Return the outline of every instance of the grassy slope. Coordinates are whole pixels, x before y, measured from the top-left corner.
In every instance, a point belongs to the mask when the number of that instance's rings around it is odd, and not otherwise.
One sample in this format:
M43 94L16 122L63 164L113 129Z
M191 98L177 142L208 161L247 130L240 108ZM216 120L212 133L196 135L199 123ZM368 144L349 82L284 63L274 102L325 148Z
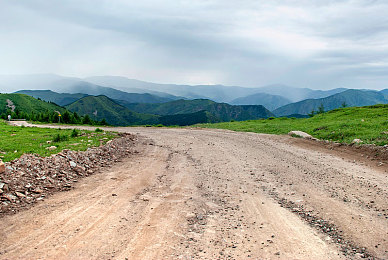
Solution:
M65 109L61 107L54 104L38 100L30 96L23 94L0 94L0 112L4 111L5 112L6 111L7 99L11 100L18 110L29 113L32 112L37 113L51 111L49 112L58 111L63 112Z
M104 96L88 96L77 101L65 107L73 112L76 112L81 115L85 115L88 114L92 119L99 120L105 119L108 123L114 125L124 125L147 124L153 124L158 122L157 116L153 115L141 114L133 112L126 108L116 103L108 97ZM97 110L97 117L93 114Z
M302 119L280 118L261 120L252 120L241 122L234 122L210 124L201 124L197 126L208 128L219 128L240 131L275 134L286 134L292 130L300 130L308 133L319 139L329 140L349 143L356 138L362 139L365 143L372 143L378 145L384 145L388 144L388 105L377 105L366 107L355 107L333 110L326 113L317 115L311 118Z
M41 156L48 156L51 154L58 153L64 149L79 150L86 150L88 147L100 145L100 139L104 143L118 136L116 133L83 131L79 130L80 136L76 137L71 137L72 130L66 130L43 128L35 128L10 126L0 119L0 159L6 162L18 158L25 153L30 153L37 154ZM52 141L57 134L68 136L68 141L55 142L47 143L47 141ZM55 146L58 148L52 151L44 149L50 146Z

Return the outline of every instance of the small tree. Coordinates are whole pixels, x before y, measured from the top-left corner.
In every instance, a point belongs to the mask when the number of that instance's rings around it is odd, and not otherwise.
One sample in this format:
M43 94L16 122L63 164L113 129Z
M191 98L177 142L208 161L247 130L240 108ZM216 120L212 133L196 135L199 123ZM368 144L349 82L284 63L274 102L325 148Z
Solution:
M313 117L316 113L317 112L313 109L308 115L309 117Z
M92 122L89 115L86 115L83 117L82 124L89 124L89 126Z
M342 108L348 107L347 106L347 105L345 101L344 101L341 106L342 106Z
M105 125L109 125L108 124L105 119L104 117L100 122L100 125L107 126Z
M67 110L63 113L62 118L62 122L68 124L66 123L70 123L70 114Z
M321 114L325 112L323 104L321 102L321 104L318 108L318 112L316 113Z

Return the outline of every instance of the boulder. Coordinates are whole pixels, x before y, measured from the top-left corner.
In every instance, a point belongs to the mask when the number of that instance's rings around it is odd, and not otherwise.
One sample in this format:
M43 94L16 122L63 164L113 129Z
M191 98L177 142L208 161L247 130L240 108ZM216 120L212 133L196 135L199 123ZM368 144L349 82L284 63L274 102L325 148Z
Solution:
M313 137L309 134L302 131L290 131L288 134L288 135L293 136L295 136L307 139L317 140L317 139Z

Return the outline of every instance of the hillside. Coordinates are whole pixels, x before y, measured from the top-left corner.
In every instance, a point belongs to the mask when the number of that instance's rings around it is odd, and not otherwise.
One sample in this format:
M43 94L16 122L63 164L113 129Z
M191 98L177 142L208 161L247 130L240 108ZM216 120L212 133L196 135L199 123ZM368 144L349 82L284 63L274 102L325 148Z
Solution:
M237 106L224 103L217 103L213 101L205 99L198 99L194 100L180 100L159 104L129 104L121 101L121 104L134 111L141 113L164 115L170 115L194 113L204 110L210 113L220 121L225 121L236 120L238 121L252 119L267 118L273 116L271 112L261 105L251 105Z
M374 91L350 90L345 91L325 98L315 99L309 99L294 103L289 104L279 108L272 112L277 116L284 116L292 114L298 114L307 115L313 111L317 111L320 106L323 105L325 111L335 109L340 107L344 104L347 106L365 106L377 104L383 104L388 103L388 100L380 92Z
M39 113L52 112L57 111L62 112L66 109L55 104L39 100L27 95L23 94L0 94L0 114L5 113L8 111L12 111L16 112L17 111L27 113Z
M26 94L35 98L39 98L45 101L48 101L53 102L61 106L64 106L72 103L79 99L84 98L82 97L88 96L87 94L79 93L74 94L64 93L60 93L54 92L50 90L21 90L14 93Z
M158 117L154 115L141 114L131 111L125 107L118 104L111 99L105 96L87 96L70 104L65 107L72 112L76 112L80 115L88 115L94 120L99 120L105 119L109 124L116 125L131 125L150 124L154 124L158 123Z
M257 93L252 95L251 95L240 98L235 99L230 102L230 104L237 105L261 105L272 111L273 110L280 107L290 103L292 102L290 100L278 95L272 95L264 93Z
M308 118L294 119L296 118L279 118L263 120L252 120L241 122L234 122L210 124L200 124L199 127L227 129L237 131L276 134L286 134L293 130L298 130L306 132L315 137L320 139L341 142L350 143L355 139L361 139L363 143L370 143L378 145L388 145L388 136L387 132L388 124L388 104L383 105L378 105L362 107L358 107L340 108Z
M220 120L210 113L204 110L203 110L196 112L192 113L180 114L161 116L159 119L160 124L162 124L166 126L175 125L184 126L188 125L192 125L200 123L213 123L220 122Z

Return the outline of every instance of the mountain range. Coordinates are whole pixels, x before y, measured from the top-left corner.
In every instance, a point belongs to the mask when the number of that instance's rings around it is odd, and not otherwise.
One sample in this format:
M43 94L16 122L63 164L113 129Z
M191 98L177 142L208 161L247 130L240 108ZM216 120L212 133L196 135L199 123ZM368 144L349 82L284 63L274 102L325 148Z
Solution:
M159 103L182 99L208 99L218 102L223 102L233 104L240 104L234 101L239 98L245 98L244 105L265 105L265 103L249 97L259 93L271 95L275 95L274 100L280 96L284 98L279 104L275 105L273 109L285 104L286 99L290 103L312 98L323 98L347 90L343 88L338 88L330 90L315 90L307 88L297 88L279 84L253 88L234 86L212 85L185 85L152 83L123 77L113 76L101 76L84 78L66 77L53 74L36 74L30 75L0 76L0 92L4 92L8 93L20 90L51 90L56 92L69 93L71 94L80 93L91 95L105 95L113 99L119 99L134 103ZM132 94L145 94L149 94L145 96ZM261 100L265 101L270 95ZM246 100L252 100L247 103Z
M225 103L218 103L208 100L181 100L158 104L134 104L126 103L121 101L113 100L105 96L88 96L78 100L73 103L66 106L67 109L80 115L84 115L88 114L92 119L100 121L104 118L109 123L113 125L138 125L151 124L178 125L188 125L197 123L218 122L229 121L234 120L239 121L251 119L259 119L274 116L271 112L261 105L239 106L230 105Z
M16 89L18 93L22 93L63 106L82 115L87 114L97 120L104 118L110 123L115 125L146 124L160 123L160 119L170 123L213 122L265 118L273 116L291 116L298 117L305 116L313 111L317 111L320 107L329 110L345 105L350 106L358 106L371 105L379 103L388 103L388 89L379 91L338 88L329 90L314 90L306 88L298 88L282 85L272 85L256 88L247 88L235 86L211 85L195 85L197 86L152 83L115 76L103 76L84 78L64 77L52 74L39 74L35 75L0 76L0 90L6 93ZM194 120L189 120L190 115Z

